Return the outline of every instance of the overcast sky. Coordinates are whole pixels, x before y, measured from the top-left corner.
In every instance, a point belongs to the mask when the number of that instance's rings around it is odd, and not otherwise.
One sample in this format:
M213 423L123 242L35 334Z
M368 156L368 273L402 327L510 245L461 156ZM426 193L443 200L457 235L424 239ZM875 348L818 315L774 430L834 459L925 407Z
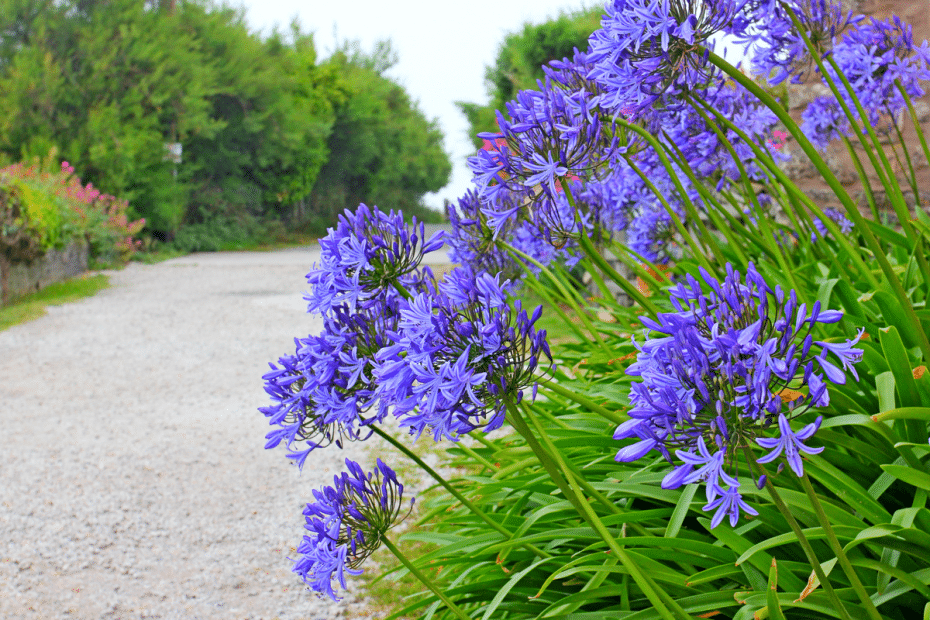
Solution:
M493 63L500 43L507 33L520 30L525 22L539 23L564 11L603 4L598 0L470 0L463 2L421 2L412 0L229 0L231 5L245 5L247 19L253 30L267 34L276 24L285 32L293 17L297 16L304 31L314 31L318 51L322 57L328 55L335 47L334 29L339 40L359 39L367 52L377 40L391 38L400 61L388 74L404 86L428 117L438 119L445 137L445 146L453 161L453 174L450 184L435 195L427 196L427 204L440 209L444 198L455 201L468 187L471 179L464 160L475 151L467 136L467 123L453 103L458 100L484 102L486 98L483 76L485 66ZM392 205L378 205L388 209Z

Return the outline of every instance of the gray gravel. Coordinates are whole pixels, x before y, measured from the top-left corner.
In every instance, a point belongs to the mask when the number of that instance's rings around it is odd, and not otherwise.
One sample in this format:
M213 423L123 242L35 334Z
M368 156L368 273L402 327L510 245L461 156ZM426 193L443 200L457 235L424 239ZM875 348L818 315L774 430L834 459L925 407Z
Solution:
M282 451L263 450L267 424L256 408L267 403L260 378L270 361L292 348L293 337L319 331L320 319L305 314L303 277L316 257L314 249L260 253L200 254L148 266L136 264L110 274L112 287L87 300L50 309L47 317L0 333L0 619L126 619L130 618L203 619L275 618L308 620L359 617L366 606L351 592L340 605L314 596L290 571L289 556L301 537L304 508L312 489L331 482L346 456L368 462L360 445L314 452L301 474L287 463Z

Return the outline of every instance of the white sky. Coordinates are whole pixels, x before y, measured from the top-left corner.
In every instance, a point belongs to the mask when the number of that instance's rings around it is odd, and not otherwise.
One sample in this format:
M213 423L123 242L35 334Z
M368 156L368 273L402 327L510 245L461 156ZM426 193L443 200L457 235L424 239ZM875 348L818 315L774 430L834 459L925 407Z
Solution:
M464 117L453 104L454 100L485 102L484 67L493 63L500 44L507 33L521 30L525 22L539 23L564 11L602 4L601 0L485 0L422 2L414 0L304 0L228 0L231 5L245 5L248 22L253 30L267 34L276 24L285 32L293 17L297 16L304 31L315 31L316 48L321 57L328 56L335 46L334 27L340 40L358 39L367 52L377 40L391 38L400 61L388 74L406 88L429 119L437 118L445 137L445 147L453 162L453 174L449 184L437 193L426 197L428 206L441 209L444 197L453 201L466 191L472 179L464 160L475 151L467 136L468 125ZM393 205L378 205L389 209Z

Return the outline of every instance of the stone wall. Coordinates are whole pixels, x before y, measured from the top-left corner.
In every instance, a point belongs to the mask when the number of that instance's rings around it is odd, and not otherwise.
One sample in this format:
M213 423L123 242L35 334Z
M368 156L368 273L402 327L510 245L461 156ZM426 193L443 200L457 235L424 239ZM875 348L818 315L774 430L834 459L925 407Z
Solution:
M5 305L27 294L35 292L51 284L79 275L88 269L88 246L82 241L74 241L62 250L50 250L44 255L29 262L20 262L12 263L0 254L0 305Z
M930 38L930 0L867 0L859 2L848 2L856 12L879 19L887 19L896 14L912 26L915 44ZM903 133L908 153L915 167L920 199L916 200L907 180L905 159L900 166L891 155L891 149L885 147L897 177L912 209L919 203L925 209L930 208L930 167L920 146L914 126L906 114ZM787 149L795 156L787 165L787 172L806 194L822 206L840 207L836 197L797 146L789 140ZM863 189L853 161L844 144L835 142L827 150L824 159L864 213L868 208ZM789 99L792 117L800 124L801 114L811 100L829 92L817 78L816 82L789 86ZM930 137L930 94L915 102L918 119L926 136ZM881 211L890 212L891 208L883 195L878 177L870 172L870 183L876 195L876 202ZM862 148L858 146L857 154L868 172L872 168ZM851 142L858 143L854 137Z

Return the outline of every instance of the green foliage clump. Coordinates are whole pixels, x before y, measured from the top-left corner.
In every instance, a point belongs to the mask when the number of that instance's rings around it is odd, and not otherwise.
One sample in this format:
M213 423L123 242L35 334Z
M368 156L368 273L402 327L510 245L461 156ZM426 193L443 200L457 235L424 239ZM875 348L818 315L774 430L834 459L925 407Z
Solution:
M29 262L51 249L60 249L76 238L87 242L91 260L102 265L126 261L138 248L138 242L132 238L139 233L144 225L144 220L130 221L127 216L128 202L101 192L91 184L83 185L68 162L59 163L54 148L45 159L34 158L30 164L19 163L0 168L0 246L6 259L12 262Z
M506 103L514 98L520 90L536 89L536 81L545 77L541 67L552 60L571 57L575 48L587 50L587 38L598 28L602 10L600 6L560 14L557 18L538 24L525 23L522 31L508 34L500 46L494 65L485 68L485 80L489 103L455 102L469 122L469 136L477 148L482 147L482 140L476 137L478 133L497 131L496 110L504 111Z
M356 42L346 42L329 58L325 66L334 70L342 77L347 87L347 98L338 108L329 143L330 157L320 174L311 197L314 212L335 214L345 208L353 208L362 202L419 214L424 212L421 199L424 193L438 190L447 183L451 173L451 162L442 145L442 135L435 120L428 120L402 87L383 74L396 64L397 58L389 42L380 42L371 53L365 54Z
M29 160L57 148L68 161L78 162L80 176L106 192L129 200L132 217L145 217L147 230L158 239L171 240L183 226L217 228L240 222L309 219L307 207L312 201L318 213L329 215L362 195L395 208L418 206L422 194L445 185L451 167L435 123L424 118L402 87L382 75L386 69L364 54L340 52L320 63L311 34L303 32L295 21L288 32L263 37L249 32L241 10L194 0L156 7L144 0L68 0L58 3L35 4L26 0L10 0L0 10L0 153L14 160ZM180 163L172 153L171 145L180 145Z

